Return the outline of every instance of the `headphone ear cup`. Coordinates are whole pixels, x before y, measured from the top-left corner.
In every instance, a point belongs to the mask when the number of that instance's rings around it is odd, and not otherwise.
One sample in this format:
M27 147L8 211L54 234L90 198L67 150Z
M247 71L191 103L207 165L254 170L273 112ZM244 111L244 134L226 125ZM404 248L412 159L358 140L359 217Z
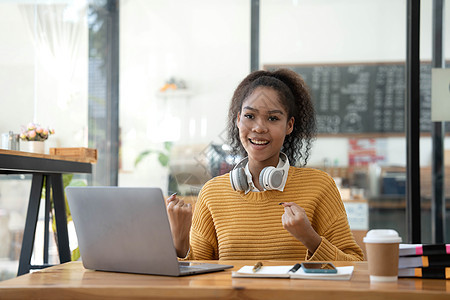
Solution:
M276 169L271 172L270 181L270 185L272 189L277 189L282 185L283 177L283 171L279 169Z
M230 174L230 179L232 187L235 191L243 191L247 190L248 186L247 178L245 172L243 168L238 168L236 169L231 171Z
M272 166L268 167L265 167L261 172L259 177L260 185L264 187L267 190L271 190L279 188L281 186L283 179L283 172L281 169L277 169Z
M268 183L268 179L273 168L275 167L269 166L270 167L265 167L261 172L259 177L259 181L260 185L266 189L266 190L271 188L269 187Z

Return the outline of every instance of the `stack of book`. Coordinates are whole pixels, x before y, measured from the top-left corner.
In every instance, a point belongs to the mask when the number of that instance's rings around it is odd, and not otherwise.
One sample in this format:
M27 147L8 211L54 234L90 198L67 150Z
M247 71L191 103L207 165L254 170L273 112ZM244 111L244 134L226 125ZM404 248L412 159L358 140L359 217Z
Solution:
M399 249L399 270L398 277L414 277L436 279L450 279L450 244L400 244Z

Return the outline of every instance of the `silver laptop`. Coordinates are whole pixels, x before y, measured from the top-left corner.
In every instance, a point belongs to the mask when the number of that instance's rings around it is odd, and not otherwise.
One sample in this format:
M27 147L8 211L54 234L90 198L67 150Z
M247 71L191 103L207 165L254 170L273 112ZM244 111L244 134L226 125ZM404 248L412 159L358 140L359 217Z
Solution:
M234 267L229 265L187 262L178 262L173 242L164 199L161 189L157 188L94 187L66 187L66 193L75 227L82 261L85 268L95 270L134 273L159 275L176 276L190 275L218 271Z

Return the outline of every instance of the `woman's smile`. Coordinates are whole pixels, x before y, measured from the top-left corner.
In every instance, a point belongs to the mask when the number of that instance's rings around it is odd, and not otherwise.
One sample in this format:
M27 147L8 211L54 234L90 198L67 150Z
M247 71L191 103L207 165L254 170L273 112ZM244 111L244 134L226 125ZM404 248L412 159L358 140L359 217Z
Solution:
M264 140L249 138L249 140L252 144L257 145L268 145L269 143L269 141L268 140Z

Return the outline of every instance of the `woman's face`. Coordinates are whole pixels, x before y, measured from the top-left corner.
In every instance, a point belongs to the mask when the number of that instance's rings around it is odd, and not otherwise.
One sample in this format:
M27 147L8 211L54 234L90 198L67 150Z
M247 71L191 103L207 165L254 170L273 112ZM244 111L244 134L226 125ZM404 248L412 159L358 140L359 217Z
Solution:
M250 164L258 164L263 166L278 165L279 153L284 142L285 136L291 133L293 129L294 117L288 118L288 113L282 105L277 92L274 89L266 87L257 87L244 101L242 107L237 119L237 124L240 136L240 140L249 157Z

